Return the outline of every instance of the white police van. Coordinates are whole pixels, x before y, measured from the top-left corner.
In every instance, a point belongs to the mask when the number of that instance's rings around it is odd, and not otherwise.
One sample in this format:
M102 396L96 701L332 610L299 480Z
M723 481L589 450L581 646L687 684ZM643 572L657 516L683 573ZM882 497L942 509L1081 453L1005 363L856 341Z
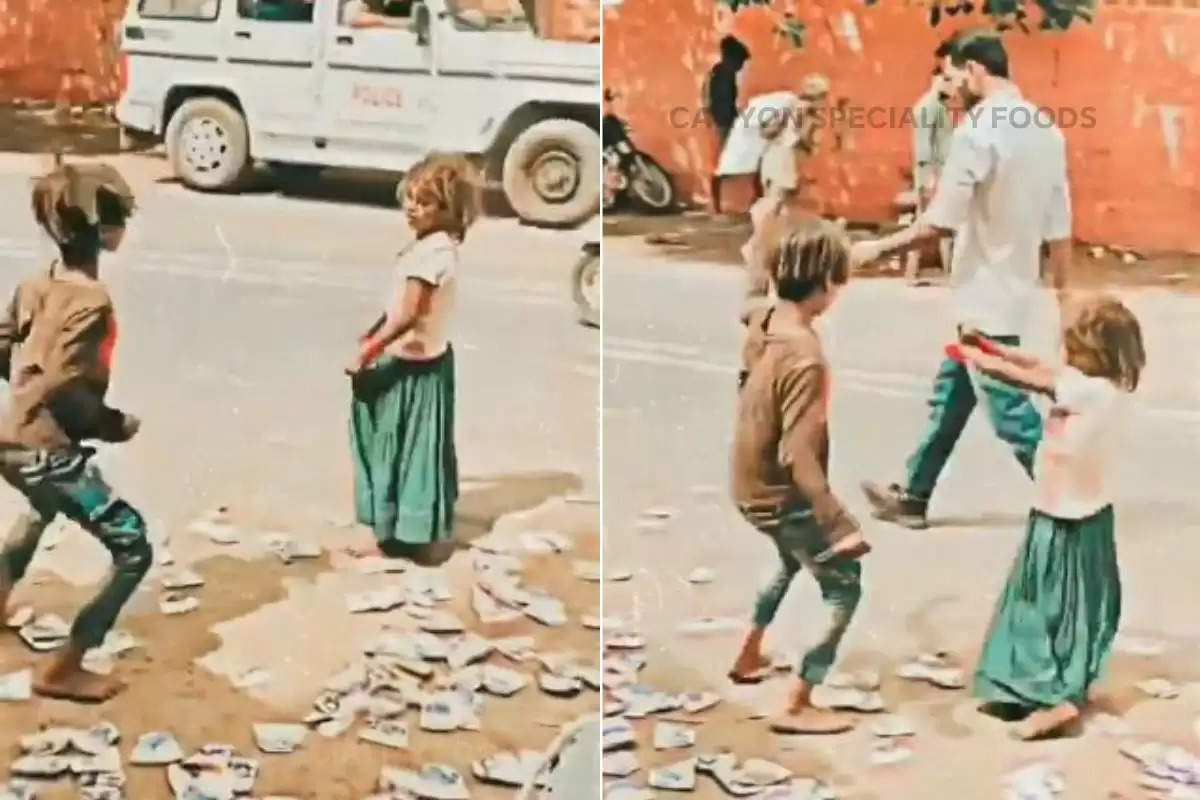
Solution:
M235 192L256 160L287 173L310 174L327 167L403 172L431 150L472 154L481 159L492 186L501 185L510 204L523 219L539 224L572 225L588 220L600 208L600 44L549 41L538 37L519 0L131 0L120 33L124 85L117 109L118 122L133 139L164 139L171 166L182 183L199 190Z

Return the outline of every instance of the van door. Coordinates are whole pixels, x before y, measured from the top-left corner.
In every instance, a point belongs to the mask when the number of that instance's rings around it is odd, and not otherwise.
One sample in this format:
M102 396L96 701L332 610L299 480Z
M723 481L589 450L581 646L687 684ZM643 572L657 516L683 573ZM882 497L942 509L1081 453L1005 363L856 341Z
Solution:
M391 170L405 170L432 148L437 109L434 95L435 75L432 42L422 41L411 27L414 2L376 0L339 0L336 23L330 26L325 48L326 72L322 104L328 141L327 162L340 165Z
M237 13L229 15L224 30L227 58L235 88L242 100L250 129L253 154L259 158L296 161L312 158L319 114L321 15L329 13L330 3L319 0L225 0L237 3Z

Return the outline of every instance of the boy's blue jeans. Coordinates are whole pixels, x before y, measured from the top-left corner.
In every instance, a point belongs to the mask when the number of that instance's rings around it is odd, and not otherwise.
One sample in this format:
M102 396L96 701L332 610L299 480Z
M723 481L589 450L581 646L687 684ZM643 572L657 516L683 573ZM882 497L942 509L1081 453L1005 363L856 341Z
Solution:
M71 630L72 643L87 649L99 646L152 563L152 552L143 518L133 507L114 494L96 467L88 462L89 454L74 449L42 453L36 464L26 468L8 467L0 471L0 476L27 499L29 509L18 518L0 554L0 577L11 586L23 577L36 551L42 534L59 513L77 523L100 541L113 557L113 569L107 582L96 597L78 613Z
M929 424L919 445L907 462L907 494L915 499L928 500L932 494L938 478L977 403L976 393L966 367L948 358L942 362L934 381ZM1032 475L1035 454L1042 435L1042 419L1026 392L987 376L978 376L978 380L991 424L999 437L1011 446L1019 462L1028 474ZM1019 336L992 336L992 340L1007 346L1019 346Z
M776 531L768 534L777 548L781 563L779 572L759 594L754 609L753 622L756 627L765 628L772 622L793 579L803 565L808 567L818 584L822 598L832 613L831 620L820 640L804 654L798 667L799 677L813 686L823 681L834 661L841 641L849 625L861 596L861 562L843 556L818 564L813 559L829 547L825 536L814 522L810 510L786 515Z

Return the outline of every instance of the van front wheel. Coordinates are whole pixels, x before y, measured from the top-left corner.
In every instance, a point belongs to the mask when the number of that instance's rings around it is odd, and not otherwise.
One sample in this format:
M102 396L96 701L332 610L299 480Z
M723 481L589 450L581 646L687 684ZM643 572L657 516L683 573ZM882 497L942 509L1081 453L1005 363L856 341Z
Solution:
M170 119L165 136L169 161L175 175L190 188L206 191L229 191L237 189L248 173L250 164L247 126L245 119L239 111L222 100L214 97L196 97L183 102Z
M502 172L502 180L506 197L518 216L526 222L554 226L579 224L595 215L600 207L600 173L601 145L599 135L584 123L567 119L547 119L533 124L516 137L505 155Z

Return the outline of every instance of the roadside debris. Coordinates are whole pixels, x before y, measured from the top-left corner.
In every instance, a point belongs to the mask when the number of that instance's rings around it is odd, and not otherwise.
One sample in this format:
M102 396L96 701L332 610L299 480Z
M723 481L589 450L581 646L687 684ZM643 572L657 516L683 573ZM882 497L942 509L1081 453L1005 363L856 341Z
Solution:
M15 610L8 618L5 625L10 629L17 630L27 625L34 620L35 612L33 606L22 606Z
M192 612L199 608L200 604L197 598L177 593L166 593L161 599L159 605L160 611L163 615L170 616L176 616Z
M653 735L653 745L655 750L681 749L694 746L696 742L696 732L690 728L665 722L659 722L655 727Z
M18 634L23 641L33 650L39 652L46 652L58 649L65 646L69 637L70 629L66 622L56 615L52 614L46 614L31 620L21 627Z
M873 724L871 730L875 736L883 738L906 737L915 735L916 731L912 722L906 717L896 714L886 714Z
M476 762L472 766L472 774L483 783L519 788L535 778L537 770L542 760L542 756L538 751L524 750L518 753L502 752Z
M528 553L538 555L550 555L561 554L571 549L572 541L565 535L555 531L537 531L522 534L520 538L522 548Z
M400 607L406 603L407 593L402 587L393 586L371 591L355 592L347 595L346 602L347 610L353 614L380 612L387 612Z
M141 736L134 746L129 759L131 765L140 766L163 766L181 761L184 757L183 752L179 744L172 734L164 732L151 732Z
M1164 744L1152 741L1128 742L1120 747L1121 753L1139 763L1142 768L1142 785L1162 791L1169 791L1178 786L1200 787L1200 757L1181 747Z
M896 669L894 674L902 679L928 683L936 687L951 690L965 688L966 682L962 669L951 664L947 652L921 654L914 660L902 665Z
M1065 781L1060 769L1048 763L1040 762L1025 766L1010 773L1004 778L1005 789L1004 800L1057 800L1065 791Z
M228 510L223 507L212 511L191 523L188 527L189 532L207 538L213 543L221 545L235 545L241 542L240 534L228 519Z
M12 778L39 781L71 778L79 784L81 796L96 796L113 797L122 800L125 781L120 755L116 748L120 740L120 732L111 723L101 723L88 730L60 727L52 727L19 738L18 743L22 755L9 766ZM32 786L28 786L25 794L15 796L35 797ZM92 789L112 790L102 794Z
M682 623L677 629L680 634L691 636L700 636L740 631L746 625L743 621L730 618L703 617Z
M871 763L877 766L885 766L900 763L908 760L914 754L911 749L900 744L897 738L886 738L876 741L873 745L870 757Z
M206 584L204 578L189 568L180 568L170 572L163 576L162 581L163 588L168 591L176 591L202 587Z
M408 725L403 722L385 719L376 721L361 730L358 735L361 741L372 743L395 749L407 749L409 745Z
M661 789L673 791L691 791L695 788L697 778L696 774L697 758L692 758L681 762L651 770L649 774L648 782L651 787Z
M688 582L694 584L706 584L715 581L716 575L712 569L705 567L697 567L690 572L687 577Z
M288 754L293 752L301 746L306 734L306 730L303 725L274 723L272 724L254 724L253 729L254 736L257 746L263 752L269 754Z
M314 544L297 540L287 534L279 533L270 533L262 535L262 541L267 550L277 555L284 564L289 564L296 560L319 558L322 552L321 548Z
M30 700L32 696L32 669L26 669L9 674L0 676L0 702L18 702Z
M1119 634L1114 639L1113 647L1115 651L1130 655L1149 657L1159 656L1165 653L1167 649L1166 644L1158 640Z
M413 771L384 767L381 774L379 787L382 792L398 793L403 797L407 795L422 800L469 800L470 796L462 775L456 769L447 765L438 764L425 767L418 771Z
M640 764L635 754L629 751L620 751L604 755L603 760L603 775L607 777L626 778L640 769Z
M1151 697L1159 699L1174 699L1178 697L1180 692L1178 686L1168 680L1160 678L1156 678L1143 681L1136 684L1137 688L1145 694Z

